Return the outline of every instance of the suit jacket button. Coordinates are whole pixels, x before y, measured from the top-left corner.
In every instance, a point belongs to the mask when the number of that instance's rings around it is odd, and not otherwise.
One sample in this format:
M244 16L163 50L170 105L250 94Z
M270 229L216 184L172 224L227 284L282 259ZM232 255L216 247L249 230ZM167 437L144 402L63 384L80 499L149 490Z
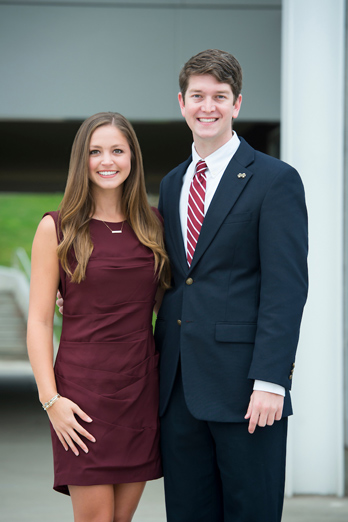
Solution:
M188 278L186 281L187 286L188 285L192 285L193 283L193 279L192 278Z
M292 373L289 377L290 381L291 380L293 376Z
M181 320L179 319L178 318L177 323L180 327L181 325Z

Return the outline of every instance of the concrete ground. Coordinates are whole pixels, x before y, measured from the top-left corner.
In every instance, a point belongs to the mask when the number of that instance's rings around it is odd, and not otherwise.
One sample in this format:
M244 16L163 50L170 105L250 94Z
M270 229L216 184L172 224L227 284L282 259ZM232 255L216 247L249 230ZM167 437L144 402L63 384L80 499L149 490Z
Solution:
M0 363L0 522L73 522L70 498L52 491L53 469L48 421L37 399L36 388L27 363L8 363ZM296 497L285 500L283 522L348 522L348 498L324 497ZM148 483L133 522L166 522L162 479Z

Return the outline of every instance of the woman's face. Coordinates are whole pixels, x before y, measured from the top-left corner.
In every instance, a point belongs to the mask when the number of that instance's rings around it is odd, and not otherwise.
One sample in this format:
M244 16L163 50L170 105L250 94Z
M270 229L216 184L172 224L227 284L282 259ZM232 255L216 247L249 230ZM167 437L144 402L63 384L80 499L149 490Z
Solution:
M120 188L128 177L131 170L131 151L128 142L126 138L119 129L112 125L103 125L95 130L91 137L89 151L89 179L95 186L105 190L114 190Z

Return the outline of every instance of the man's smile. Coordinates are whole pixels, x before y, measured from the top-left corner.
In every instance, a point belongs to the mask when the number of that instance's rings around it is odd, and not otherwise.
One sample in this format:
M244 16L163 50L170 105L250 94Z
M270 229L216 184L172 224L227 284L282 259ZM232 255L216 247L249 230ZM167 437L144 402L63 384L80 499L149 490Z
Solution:
M218 118L196 118L202 123L210 123L214 122L218 120Z

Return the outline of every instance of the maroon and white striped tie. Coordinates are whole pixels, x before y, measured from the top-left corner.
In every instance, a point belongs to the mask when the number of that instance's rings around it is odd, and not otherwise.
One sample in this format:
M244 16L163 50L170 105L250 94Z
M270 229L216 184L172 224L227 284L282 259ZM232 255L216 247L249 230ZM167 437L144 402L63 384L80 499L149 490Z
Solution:
M187 233L187 260L189 267L191 264L196 246L203 222L204 216L204 205L206 189L206 176L205 172L207 168L205 161L199 161L196 166L196 172L191 182L188 201Z

